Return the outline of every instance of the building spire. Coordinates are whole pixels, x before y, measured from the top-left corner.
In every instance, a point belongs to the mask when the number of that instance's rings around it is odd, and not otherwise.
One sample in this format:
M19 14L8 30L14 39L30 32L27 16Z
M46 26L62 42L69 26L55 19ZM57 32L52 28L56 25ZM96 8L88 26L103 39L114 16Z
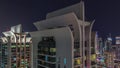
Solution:
M81 20L85 21L85 6L83 0L81 0L80 3L80 10L81 8L80 12L80 16Z

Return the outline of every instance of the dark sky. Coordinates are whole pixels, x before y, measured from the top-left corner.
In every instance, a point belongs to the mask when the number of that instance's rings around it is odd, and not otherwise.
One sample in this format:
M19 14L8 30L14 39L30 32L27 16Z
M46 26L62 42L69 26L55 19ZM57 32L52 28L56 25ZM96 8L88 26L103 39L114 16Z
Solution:
M79 0L4 0L0 2L0 32L8 30L10 27L18 24L22 24L23 26L24 31L32 31L36 30L36 29L33 24L33 22L34 22L45 19L45 15L48 13L61 8L69 6L73 4L78 3L81 1ZM94 26L93 30L98 31L102 36L106 36L106 34L110 33L113 35L111 36L120 35L120 1L118 0L84 0L85 2L85 4L86 20L91 21L95 19L96 21L94 25Z

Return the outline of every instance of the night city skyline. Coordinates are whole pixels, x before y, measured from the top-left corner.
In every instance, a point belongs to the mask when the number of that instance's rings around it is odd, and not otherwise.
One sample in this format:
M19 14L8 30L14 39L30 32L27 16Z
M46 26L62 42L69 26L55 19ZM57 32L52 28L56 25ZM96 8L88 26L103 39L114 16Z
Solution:
M12 26L19 24L22 24L23 26L24 31L35 31L36 29L34 25L33 24L34 22L39 21L45 19L46 14L53 11L75 4L80 2L80 0L52 0L54 1L47 0L43 1L39 0L29 0L31 1L23 0L15 0L7 1L8 0L0 2L0 10L1 8L0 15L0 24L1 22L0 28L0 32L2 32L7 30ZM120 16L119 11L119 1L115 1L111 0L107 1L102 0L96 1L98 0L84 0L85 2L85 9L86 15L85 13L86 19L86 20L91 21L95 19L95 22L93 30L100 32L101 35L105 37L109 33L113 34L111 35L113 36L120 35L119 28L119 21L120 23L119 16Z
M0 68L119 68L120 66L120 39L119 22L120 22L119 15L120 17L119 11L120 1L115 1L109 0L111 1L97 0L63 0L29 0L31 1L25 0L13 0L9 1L5 0L5 1L0 2L0 37Z

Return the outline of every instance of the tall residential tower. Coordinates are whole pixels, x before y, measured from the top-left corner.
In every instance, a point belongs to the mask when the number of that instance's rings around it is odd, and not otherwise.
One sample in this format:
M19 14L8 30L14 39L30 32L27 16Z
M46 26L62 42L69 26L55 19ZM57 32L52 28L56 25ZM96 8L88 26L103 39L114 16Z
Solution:
M46 67L51 68L83 68L88 67L86 68L91 68L91 36L92 32L91 32L94 21L90 22L85 21L84 4L84 3L82 0L80 3L64 8L47 14L47 16L45 20L36 22L34 24L38 30L39 31L32 32L30 33L32 37L33 44L32 51L32 68L42 68ZM87 55L85 55L85 48L87 48ZM87 64L87 65L85 64L86 62ZM85 58L86 57L88 58Z
M4 35L7 40L6 44L7 42L6 48L7 46L7 51L4 53L7 53L7 67L5 68L31 68L30 64L31 66L31 46L32 42L31 41L31 37L27 37L28 33L29 32L22 32L22 28L21 25L19 25L11 27L11 30L9 31L3 32Z

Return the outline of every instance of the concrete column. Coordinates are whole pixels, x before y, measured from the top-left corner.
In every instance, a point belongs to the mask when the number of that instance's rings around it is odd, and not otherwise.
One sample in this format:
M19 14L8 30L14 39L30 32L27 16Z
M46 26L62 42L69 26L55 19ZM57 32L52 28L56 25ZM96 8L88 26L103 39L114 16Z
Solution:
M9 51L8 56L8 61L7 65L8 63L8 68L11 68L11 37L8 37L8 45L7 43L8 47L8 53Z

